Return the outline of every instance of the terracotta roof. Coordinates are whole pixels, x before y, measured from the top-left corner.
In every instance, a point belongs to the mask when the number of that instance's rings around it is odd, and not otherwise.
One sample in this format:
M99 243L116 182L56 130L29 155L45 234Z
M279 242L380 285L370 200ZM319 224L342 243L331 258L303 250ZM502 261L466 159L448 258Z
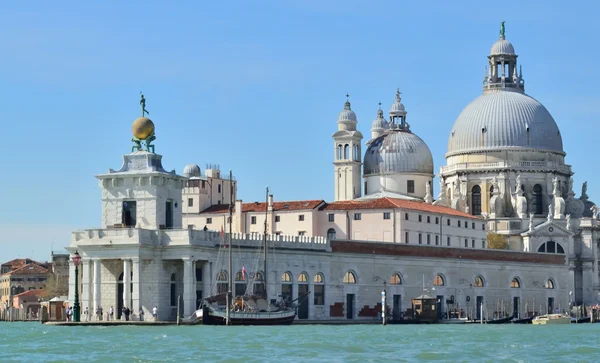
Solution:
M480 217L474 216L448 207L436 206L422 202L410 201L401 199L389 198L381 198L377 199L360 201L341 201L328 203L320 210L349 210L372 209L390 209L397 208L422 211L425 212L449 215L460 217L476 219L481 219Z
M30 263L19 268L11 271L4 274L2 275L27 274L43 274L48 272L48 269L39 265L34 263Z
M41 289L36 289L34 290L28 290L19 294L15 295L14 296L14 297L33 296L40 296L43 292L45 290Z
M303 201L292 201L274 202L273 207L274 211L288 211L311 210L318 207L325 202L322 200L307 200ZM246 213L249 212L265 212L267 203L263 202L242 203L242 212ZM209 214L228 213L229 205L219 204L221 205L214 205L201 212L201 214Z
M2 264L2 266L10 265L11 266L13 270L20 268L25 265L33 263L35 264L42 265L42 263L36 261L28 258L23 258L25 259L15 259Z

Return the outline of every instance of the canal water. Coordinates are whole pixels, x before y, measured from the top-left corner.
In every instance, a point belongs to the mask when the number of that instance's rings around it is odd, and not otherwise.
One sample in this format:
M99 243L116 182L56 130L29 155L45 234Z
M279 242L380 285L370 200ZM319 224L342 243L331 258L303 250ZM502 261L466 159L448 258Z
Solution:
M0 323L0 362L273 362L532 362L600 362L600 324L577 324L550 326L518 325L367 325L302 325L279 327L135 326L107 327L73 327L45 326L38 323Z

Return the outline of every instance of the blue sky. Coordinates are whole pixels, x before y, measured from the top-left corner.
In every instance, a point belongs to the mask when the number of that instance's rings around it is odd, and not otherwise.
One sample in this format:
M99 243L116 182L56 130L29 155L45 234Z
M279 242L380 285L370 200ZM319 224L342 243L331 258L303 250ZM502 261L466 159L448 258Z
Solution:
M600 193L599 173L592 158L598 133L599 76L594 63L598 58L598 2L522 1L517 3L472 1L228 1L147 1L60 2L17 2L0 4L0 83L2 139L0 148L3 158L0 217L0 260L28 256L45 260L51 252L69 244L70 230L100 226L100 191L94 175L121 166L121 155L130 151L131 123L139 114L139 92L143 90L157 133L156 152L162 154L165 167L181 172L186 163L217 163L225 171L232 169L239 182L239 195L244 201L262 200L265 185L269 185L277 200L320 199L331 200L333 194L332 135L347 92L359 120L359 129L367 136L380 100L387 112L397 87L401 88L412 130L427 142L433 154L436 172L443 164L450 127L463 107L480 94L487 52L498 37L499 21L506 20L506 35L519 54L528 93L544 104L554 117L561 130L568 163L573 166L577 197L582 181L589 180L588 193L593 200Z

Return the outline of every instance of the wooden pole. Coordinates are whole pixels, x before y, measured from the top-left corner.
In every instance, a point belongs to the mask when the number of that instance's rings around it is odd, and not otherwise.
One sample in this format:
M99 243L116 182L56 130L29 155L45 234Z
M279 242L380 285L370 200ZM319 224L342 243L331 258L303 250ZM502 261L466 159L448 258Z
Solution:
M178 326L180 323L180 302L181 296L179 295L177 299L177 318L176 320Z

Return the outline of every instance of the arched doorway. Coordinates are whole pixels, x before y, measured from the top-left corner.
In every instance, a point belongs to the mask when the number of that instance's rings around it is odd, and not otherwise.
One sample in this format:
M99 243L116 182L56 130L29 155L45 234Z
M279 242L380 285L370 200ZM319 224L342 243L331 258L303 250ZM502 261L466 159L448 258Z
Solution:
M535 214L543 214L543 200L542 189L541 185L537 184L533 186L533 192L532 209Z
M309 315L309 300L307 295L309 291L308 279L308 275L306 272L302 272L298 277L298 297L299 301L298 312L298 319L308 319Z
M471 199L472 203L471 209L472 215L481 215L481 188L479 185L475 185L472 189L472 197Z

